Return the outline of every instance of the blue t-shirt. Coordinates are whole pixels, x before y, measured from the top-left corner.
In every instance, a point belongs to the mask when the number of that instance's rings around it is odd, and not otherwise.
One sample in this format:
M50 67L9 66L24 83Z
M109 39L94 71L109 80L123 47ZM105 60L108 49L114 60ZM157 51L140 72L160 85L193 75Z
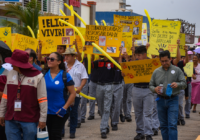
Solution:
M55 115L57 111L65 105L64 95L63 94L64 84L62 76L63 72L63 70L60 70L60 71L54 79L53 80L50 73L50 69L46 74L44 78L45 78L46 85L47 91L48 106L48 110L47 114L51 114ZM75 84L74 83L70 75L70 74L67 73L66 78L67 76L67 86L71 86Z

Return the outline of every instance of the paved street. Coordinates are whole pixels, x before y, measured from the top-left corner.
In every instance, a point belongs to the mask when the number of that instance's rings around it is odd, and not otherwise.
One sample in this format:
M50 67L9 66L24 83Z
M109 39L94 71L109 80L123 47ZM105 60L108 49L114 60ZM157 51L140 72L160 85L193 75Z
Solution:
M178 126L178 134L179 140L195 140L200 134L200 117L199 113L200 111L200 107L197 106L197 113L191 113L191 118L189 119L185 119L186 121L186 125L184 126ZM95 114L95 120L90 120L89 122L86 118L86 123L81 124L81 128L78 128L76 134L76 139L79 140L103 140L101 139L100 130L100 116L96 113ZM135 117L134 113L132 113L132 117L133 121L129 123L129 122L122 123L120 122L118 126L118 131L113 131L111 130L107 137L108 140L133 140L133 138L136 134L135 129L136 129L136 125L134 117ZM69 129L67 126L67 122L66 125L66 131L65 138L62 139L65 140L69 139ZM162 140L161 135L159 130L159 135L152 138L155 140ZM87 116L88 118L89 107L89 103L88 105ZM97 107L95 111L96 112L97 112Z

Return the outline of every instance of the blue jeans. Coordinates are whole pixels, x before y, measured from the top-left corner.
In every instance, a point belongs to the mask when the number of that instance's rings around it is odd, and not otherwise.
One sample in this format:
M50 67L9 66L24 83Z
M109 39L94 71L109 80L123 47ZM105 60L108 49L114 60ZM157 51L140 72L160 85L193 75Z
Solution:
M70 112L70 134L73 133L77 132L76 131L76 129L78 121L78 108L80 101L81 98L77 97L76 96L74 106L70 109L72 109Z
M38 123L24 122L17 121L13 120L9 121L5 121L5 131L7 139L8 140L21 140L21 135L23 132L23 140L36 140L37 129ZM22 133L21 131L22 129Z
M157 105L158 115L160 123L161 132L163 140L178 140L178 136L177 125L179 109L179 103L178 96L176 96L170 99L165 99L161 98L157 101Z

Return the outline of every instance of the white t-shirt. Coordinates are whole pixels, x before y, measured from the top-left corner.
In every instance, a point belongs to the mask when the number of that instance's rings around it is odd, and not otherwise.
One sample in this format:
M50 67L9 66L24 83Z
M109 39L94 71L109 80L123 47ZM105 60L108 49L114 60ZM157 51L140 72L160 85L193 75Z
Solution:
M88 79L88 75L86 69L82 63L81 63L77 60L75 60L75 62L73 66L72 67L68 72L72 78L75 84L74 87L80 87L82 79ZM68 69L67 64L67 62L65 62L65 66L67 70Z

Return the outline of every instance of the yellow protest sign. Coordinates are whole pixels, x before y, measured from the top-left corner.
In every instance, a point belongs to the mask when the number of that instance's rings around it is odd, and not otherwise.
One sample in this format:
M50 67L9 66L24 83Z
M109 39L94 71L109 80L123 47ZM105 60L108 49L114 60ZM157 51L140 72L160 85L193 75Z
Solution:
M149 59L134 61L129 62L121 63L122 71L125 75L124 80L126 84L133 83L137 83L148 82L146 83L150 82L151 77L155 69L156 69L161 66L159 59L160 58L155 58L157 59Z
M142 31L141 40L135 40L134 45L137 46L146 45L148 41L147 30L147 23L143 23L142 26Z
M77 44L79 51L80 52L84 51L83 50L83 46L80 36L76 33L75 32ZM85 36L86 28L78 27L76 27L80 32L83 36L85 40Z
M114 26L119 26L123 28L123 30L122 28L123 32L131 32L133 34L133 38L140 39L141 39L142 30L143 16L126 16L114 15Z
M193 62L188 62L184 68L183 67L185 74L186 72L187 77L192 77L193 73Z
M11 40L12 52L15 50L15 47L13 46L16 34L17 33L12 33L11 36Z
M101 26L91 25L87 25L86 28L85 43L86 49L85 53L88 54L96 54L100 55L102 54L99 50L92 46L92 43L94 43L101 47L103 50L111 56L114 57L118 57L119 55L119 48L121 44L122 40L122 28L118 26Z
M13 44L14 49L16 49L23 50L23 51L27 49L27 48L32 49L35 51L36 51L38 44L38 40L34 38L27 36L19 34L16 34L15 37Z
M11 27L6 27L4 28L0 28L0 41L3 41L12 51L11 38Z
M180 39L180 45L179 45L181 56L185 56L185 52L184 48L185 42L185 34L184 33L180 33L179 37Z
M130 32L123 32L122 35L122 40L121 45L123 48L122 49L122 53L125 52L127 52L128 55L132 55L132 49L131 51L132 43L132 33Z
M67 25L58 21L61 19L65 21L70 23L70 24L74 25L74 17L72 16L42 16L40 17L39 18L39 38L42 42L42 46L43 46L42 50L42 54L48 54L52 52L56 52L57 50L57 45L65 45L68 47L73 44L74 39L74 29L71 28Z
M171 57L176 57L177 49L177 41L179 37L180 32L181 22L179 21L160 20L155 19L152 22L152 24L150 34L150 43L151 47L148 49L148 53L152 54L153 55L159 55L159 52L165 50L169 50L171 54Z

